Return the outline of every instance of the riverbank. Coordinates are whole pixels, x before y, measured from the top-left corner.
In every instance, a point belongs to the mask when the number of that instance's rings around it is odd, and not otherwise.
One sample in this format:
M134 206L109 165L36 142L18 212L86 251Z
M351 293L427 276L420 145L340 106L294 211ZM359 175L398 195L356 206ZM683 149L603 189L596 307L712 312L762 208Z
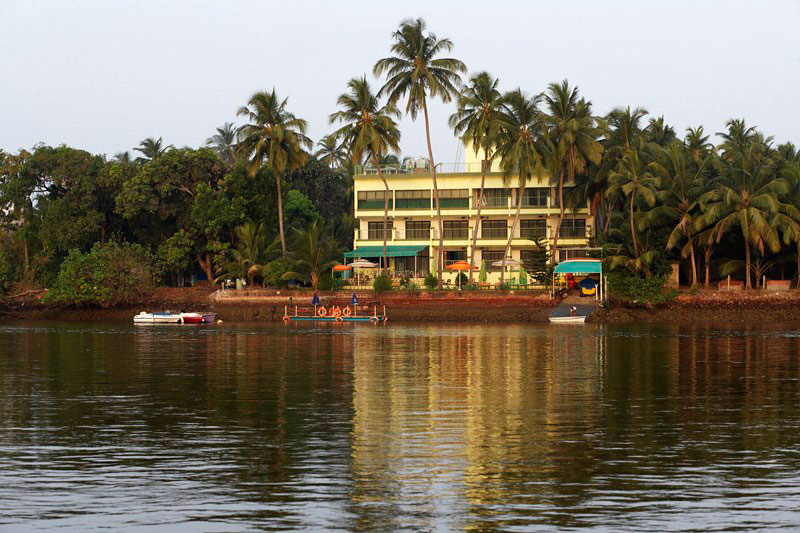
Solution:
M262 290L217 292L207 287L190 288L159 288L147 300L132 304L106 308L65 308L50 306L33 301L25 302L1 314L12 319L83 321L110 321L129 322L136 313L145 310L215 310L222 320L231 322L280 321L286 305L309 305L312 294L309 290ZM395 291L377 295L369 291L358 291L360 302L385 307L391 322L468 323L545 323L557 302L546 294L522 291L497 292L493 291L459 292L451 291L417 292ZM604 323L712 322L718 323L767 322L782 322L800 320L800 291L791 290L782 292L746 291L710 291L684 292L669 304L651 308L616 302L608 309L599 308L587 322ZM351 296L351 291L320 292L321 305L347 305Z

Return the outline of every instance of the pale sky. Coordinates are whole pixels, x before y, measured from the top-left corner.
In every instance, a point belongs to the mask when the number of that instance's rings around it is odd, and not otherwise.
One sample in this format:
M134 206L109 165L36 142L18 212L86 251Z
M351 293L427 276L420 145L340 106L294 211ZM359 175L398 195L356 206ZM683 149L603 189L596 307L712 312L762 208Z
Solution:
M792 141L800 146L800 0L725 1L675 0L660 2L626 1L512 2L430 1L329 1L51 0L0 0L0 148L10 151L40 143L64 144L110 155L135 147L145 136L163 137L167 144L200 146L222 123L236 121L235 111L256 91L275 88L296 115L309 120L309 134L315 141L332 130L327 120L348 79L367 73L377 89L381 84L370 75L374 62L389 53L390 35L403 18L422 16L434 32L455 42L452 55L464 61L471 72L487 70L500 78L503 91L520 87L531 94L545 90L547 83L569 78L603 115L617 105L645 106L653 115L663 115L681 136L687 126L704 125L708 132L721 131L729 117L743 117L779 142ZM455 106L436 103L430 109L436 162L455 162L458 145L446 123ZM402 120L402 155L426 156L423 121Z

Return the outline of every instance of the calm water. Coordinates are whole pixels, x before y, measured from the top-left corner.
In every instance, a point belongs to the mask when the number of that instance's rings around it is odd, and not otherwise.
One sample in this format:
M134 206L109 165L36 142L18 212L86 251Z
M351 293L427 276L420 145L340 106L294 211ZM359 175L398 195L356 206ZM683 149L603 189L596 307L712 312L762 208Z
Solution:
M29 323L0 325L0 530L112 528L163 531L287 529L545 530L594 528L613 530L746 530L800 527L800 332L786 327L759 325L734 329L706 326L457 326L356 325L288 328L283 326L135 327L126 325Z

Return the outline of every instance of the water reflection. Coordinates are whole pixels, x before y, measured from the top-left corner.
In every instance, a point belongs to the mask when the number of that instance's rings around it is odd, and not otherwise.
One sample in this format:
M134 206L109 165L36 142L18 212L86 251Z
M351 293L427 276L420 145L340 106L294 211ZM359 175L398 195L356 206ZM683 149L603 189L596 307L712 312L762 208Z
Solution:
M800 333L777 326L676 325L555 327L507 326L228 326L216 328L133 328L125 326L44 324L0 326L0 527L161 527L212 530L264 528L345 529L506 529L602 527L612 529L748 528L800 525L800 361Z

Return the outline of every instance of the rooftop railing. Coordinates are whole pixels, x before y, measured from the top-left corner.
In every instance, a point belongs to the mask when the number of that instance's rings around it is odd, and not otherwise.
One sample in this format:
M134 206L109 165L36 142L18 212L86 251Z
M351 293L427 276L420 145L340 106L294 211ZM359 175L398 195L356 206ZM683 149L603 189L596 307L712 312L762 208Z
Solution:
M355 166L355 175L378 175L378 167L383 174L391 175L398 174L431 174L430 165L427 161L417 161L417 162L402 164L392 164L376 166L372 165L359 165ZM437 173L445 174L456 173L481 173L481 162L471 162L469 163L461 162L459 163L437 163L436 168Z

